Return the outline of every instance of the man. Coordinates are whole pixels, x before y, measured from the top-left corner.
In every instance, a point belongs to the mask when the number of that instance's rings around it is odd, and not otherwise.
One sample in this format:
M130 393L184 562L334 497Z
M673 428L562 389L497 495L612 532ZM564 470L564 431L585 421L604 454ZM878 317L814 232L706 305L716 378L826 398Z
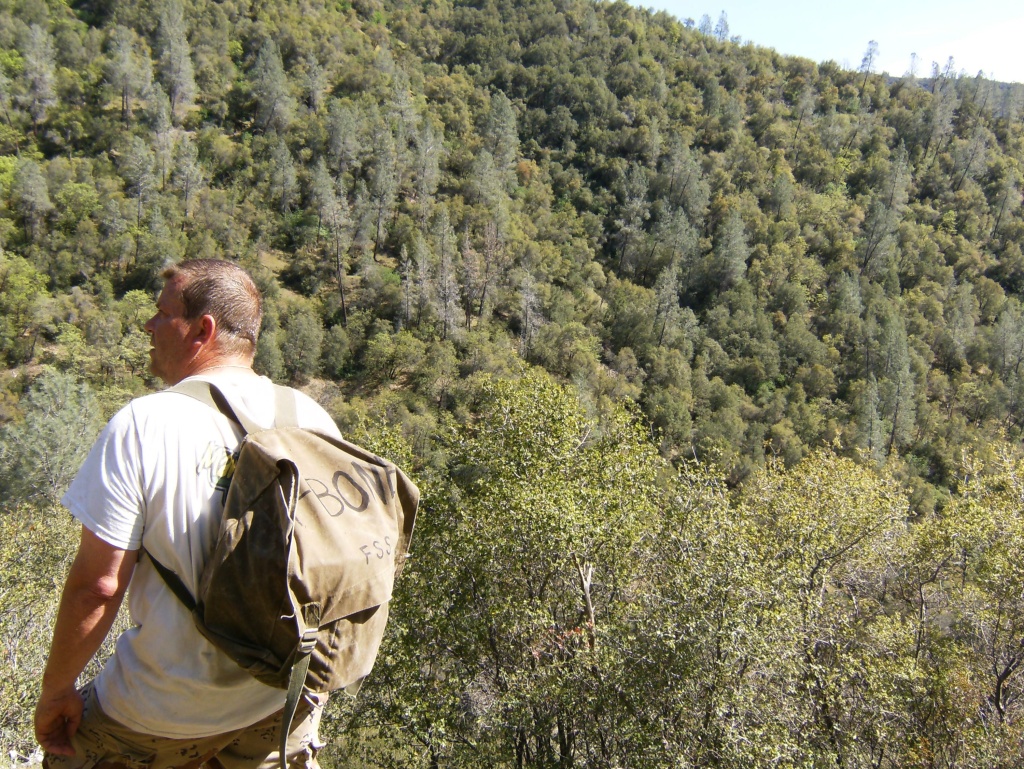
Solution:
M192 769L203 763L233 769L275 765L284 692L261 684L211 644L195 629L190 614L153 568L151 558L138 559L141 548L180 576L194 596L205 560L211 554L226 491L243 430L219 412L184 394L165 391L136 399L115 415L104 429L62 502L82 524L81 541L63 592L35 718L36 737L45 750L48 769L118 769ZM274 413L273 383L252 371L263 301L249 274L228 261L195 260L166 269L156 313L144 326L151 338L151 371L170 386L192 377L214 382L235 408L260 425L271 426ZM296 714L287 749L290 766L316 767L317 729L323 702L311 697ZM130 582L129 608L133 626L119 637L114 654L95 680L77 692L75 681L107 635ZM338 436L334 422L313 400L296 392L299 424Z

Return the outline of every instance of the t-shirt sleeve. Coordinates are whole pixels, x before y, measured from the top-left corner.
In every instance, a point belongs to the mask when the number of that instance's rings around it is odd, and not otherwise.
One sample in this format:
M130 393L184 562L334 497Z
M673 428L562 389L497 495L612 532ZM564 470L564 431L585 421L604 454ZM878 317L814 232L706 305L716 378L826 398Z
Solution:
M116 414L106 425L62 500L62 504L88 529L99 538L115 547L127 550L138 550L141 546L145 509L142 472L140 458L140 438L131 403Z

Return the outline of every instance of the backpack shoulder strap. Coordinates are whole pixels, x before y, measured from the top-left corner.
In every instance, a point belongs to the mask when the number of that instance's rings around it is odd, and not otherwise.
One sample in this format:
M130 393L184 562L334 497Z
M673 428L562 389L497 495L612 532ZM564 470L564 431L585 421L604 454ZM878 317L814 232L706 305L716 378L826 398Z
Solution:
M244 415L233 408L224 393L213 383L198 379L184 381L168 389L189 396L220 412L241 426L247 434L260 431L263 427L247 419ZM291 388L275 384L274 389L275 408L274 427L298 427L297 404L295 393Z
M195 600L177 573L165 566L157 560L146 550L142 549L141 554L148 556L152 564L167 586L175 595L191 614L196 608Z
M303 692L311 658L311 654L315 647L318 628L314 626L307 629L300 644L297 656L290 671L285 705L282 712L281 734L279 740L279 769L287 769L287 745L295 715Z
M275 396L275 416L274 427L298 427L297 400L296 395L294 390L288 387L274 384Z
M285 705L283 710L279 749L279 769L287 769L287 744L295 714L303 691L312 652L315 647L318 628L315 623L305 633L290 671ZM194 379L180 383L169 389L189 396L220 412L241 426L247 435L263 429L236 412L220 389L208 381ZM298 427L297 402L295 393L291 388L274 384L274 428ZM170 588L187 607L194 610L195 602L177 575L150 557L158 572Z
M242 426L246 433L252 432L253 423L246 424L236 413L220 389L210 382L196 379L191 379L179 383L170 388L169 391L183 394L201 402L224 415L236 423Z

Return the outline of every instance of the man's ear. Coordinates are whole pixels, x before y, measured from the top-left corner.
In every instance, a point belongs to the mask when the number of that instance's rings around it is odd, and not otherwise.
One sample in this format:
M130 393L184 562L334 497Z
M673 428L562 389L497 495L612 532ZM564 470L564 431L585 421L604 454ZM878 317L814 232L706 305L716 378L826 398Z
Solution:
M217 323L215 319L212 315L206 314L200 317L195 329L195 341L200 343L205 346L211 343L215 339L217 331Z

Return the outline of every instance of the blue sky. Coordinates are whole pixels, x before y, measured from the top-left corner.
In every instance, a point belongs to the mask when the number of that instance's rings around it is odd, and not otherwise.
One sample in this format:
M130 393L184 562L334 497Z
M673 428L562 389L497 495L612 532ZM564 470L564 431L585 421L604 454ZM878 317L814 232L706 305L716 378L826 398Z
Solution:
M879 55L875 71L899 76L910 70L911 53L918 53L918 76L929 76L933 60L943 66L952 55L956 69L972 76L982 69L990 79L1024 83L1024 2L1018 0L855 0L848 2L828 0L631 0L635 5L667 11L681 20L692 17L697 23L705 13L716 23L722 11L726 13L731 36L775 49L781 53L801 56L819 62L831 59L849 68L858 68L871 39L878 43Z

